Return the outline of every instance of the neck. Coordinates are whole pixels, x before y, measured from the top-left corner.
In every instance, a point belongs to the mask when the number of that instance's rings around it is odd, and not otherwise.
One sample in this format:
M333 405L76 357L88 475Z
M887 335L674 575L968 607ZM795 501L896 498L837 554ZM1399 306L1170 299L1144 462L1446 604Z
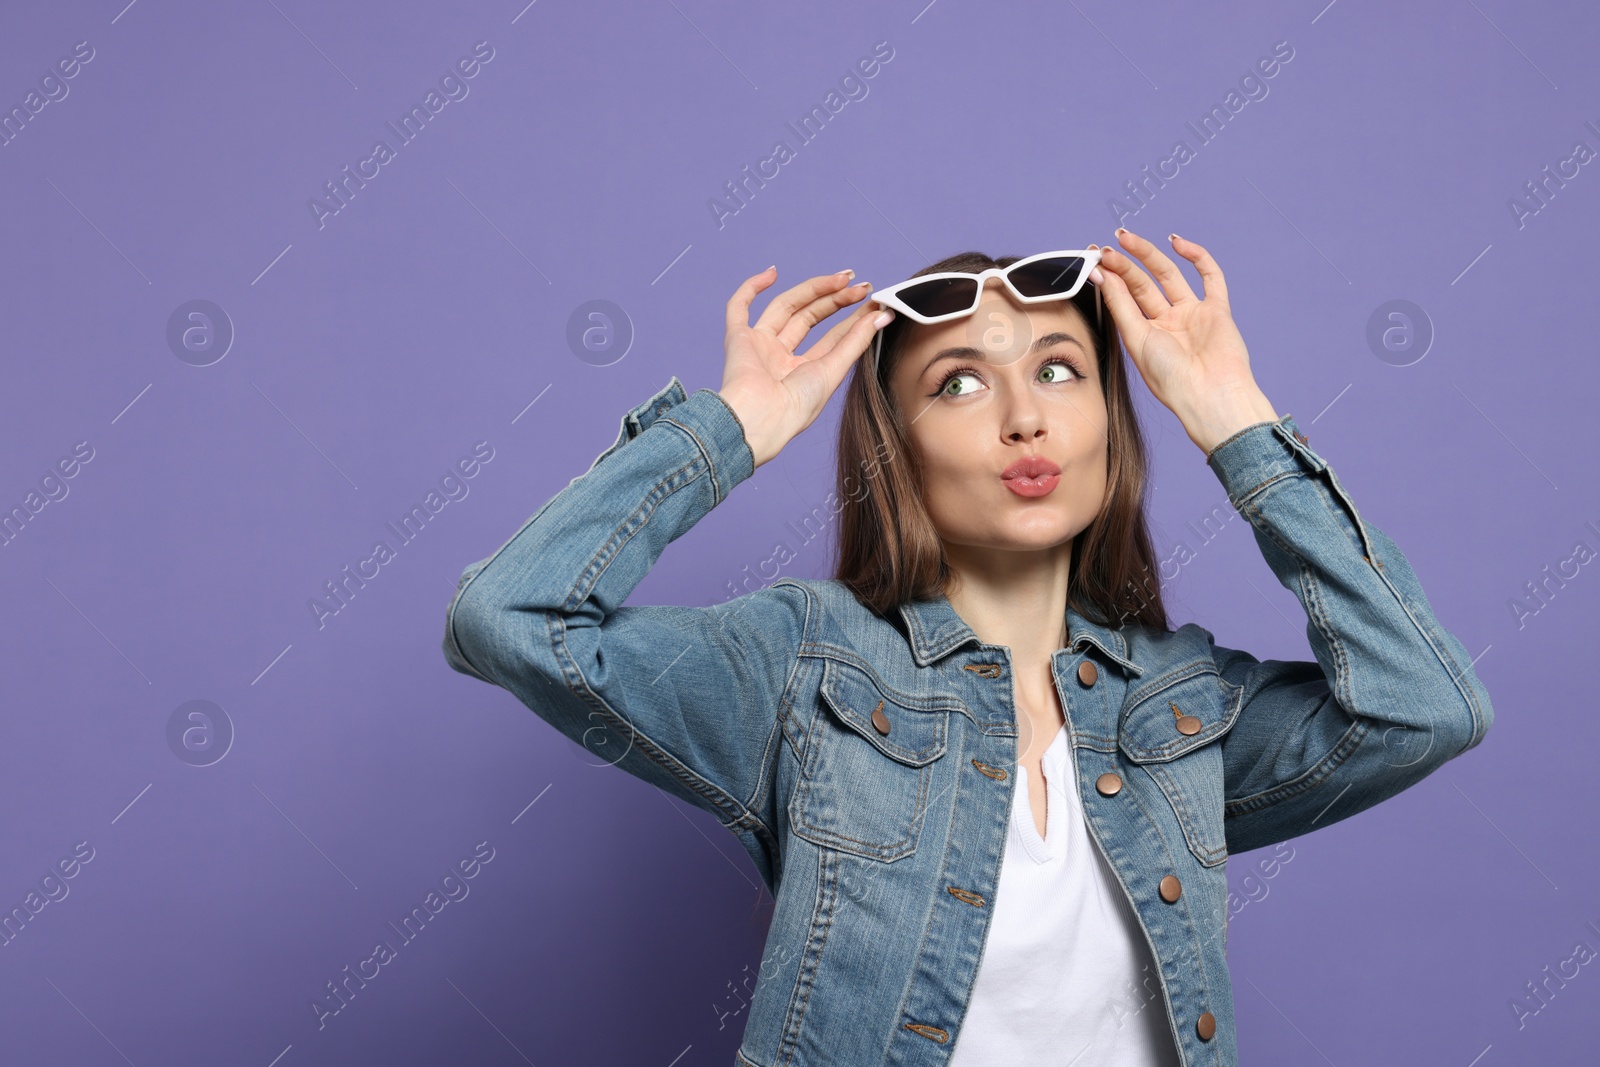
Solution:
M947 595L953 609L985 643L1009 646L1015 663L1045 663L1066 642L1066 597L1070 574L1071 541L1044 551L1008 552L946 544L945 550L954 577Z

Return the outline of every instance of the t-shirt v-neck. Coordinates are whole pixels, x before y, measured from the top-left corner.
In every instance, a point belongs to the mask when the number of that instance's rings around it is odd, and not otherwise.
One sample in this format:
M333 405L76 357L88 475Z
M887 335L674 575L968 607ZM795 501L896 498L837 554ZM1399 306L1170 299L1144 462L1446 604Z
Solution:
M1046 832L1040 836L1030 807L1028 770L1018 761L1004 856L987 937L967 1009L951 1054L950 1067L1008 1067L1020 1063L1054 1067L1166 1067L1179 1063L1160 988L1143 932L1112 870L1090 836L1074 776L1067 728L1063 724L1040 759L1046 788Z
M1031 805L1031 785L1028 780L1026 768L1021 768L1013 802L1012 821L1029 858L1037 864L1064 859L1071 846L1072 836L1064 821L1074 815L1081 817L1081 811L1062 785L1071 777L1066 727L1062 724L1040 759L1046 787L1046 833L1040 838Z

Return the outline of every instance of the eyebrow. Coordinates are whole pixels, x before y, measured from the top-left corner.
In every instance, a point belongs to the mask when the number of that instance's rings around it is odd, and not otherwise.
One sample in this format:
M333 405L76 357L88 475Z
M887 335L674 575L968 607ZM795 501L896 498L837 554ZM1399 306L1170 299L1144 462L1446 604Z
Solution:
M987 354L968 345L942 349L927 362L920 373L924 374L938 362L948 359L962 359L983 362L987 362ZM1079 339L1070 334L1058 331L1047 334L1037 339L1030 348L1030 353L1039 353L1060 343L1069 343L1077 346L1087 354L1087 349Z

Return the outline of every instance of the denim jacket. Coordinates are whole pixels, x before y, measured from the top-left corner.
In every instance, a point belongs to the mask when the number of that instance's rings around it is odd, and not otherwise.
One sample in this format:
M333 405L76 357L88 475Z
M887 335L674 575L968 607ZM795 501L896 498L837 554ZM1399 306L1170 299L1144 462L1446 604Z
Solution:
M744 845L776 903L736 1063L749 1067L947 1063L957 1042L988 932L1016 781L1018 732L1010 648L981 642L943 597L877 616L835 581L785 580L713 607L623 605L663 551L753 473L753 457L736 414L710 389L688 396L677 379L625 416L617 440L489 557L466 568L448 608L442 651L452 669L505 688L557 730L601 759L713 814ZM1215 644L1212 633L1193 622L1163 633L1129 622L1114 630L1067 611L1068 642L1052 659L1087 827L1132 905L1154 959L1171 1033L1185 1065L1236 1063L1234 1006L1225 954L1228 858L1344 819L1399 792L1482 740L1493 711L1462 644L1438 623L1411 568L1392 540L1361 518L1331 469L1288 416L1240 429L1206 456L1271 568L1302 603L1315 662L1267 660Z

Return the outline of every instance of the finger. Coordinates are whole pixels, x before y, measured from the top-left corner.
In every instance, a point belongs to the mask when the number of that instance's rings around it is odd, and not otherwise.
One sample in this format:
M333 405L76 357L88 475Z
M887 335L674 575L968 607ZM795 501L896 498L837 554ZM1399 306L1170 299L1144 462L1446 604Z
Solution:
M780 343L791 353L798 347L812 327L834 315L839 310L864 298L871 290L871 282L862 282L820 295L798 311L777 334Z
M1197 300L1181 271L1172 260L1150 241L1125 229L1120 229L1117 234L1126 249L1151 271L1162 286L1169 303L1174 304Z
M850 323L849 328L829 350L815 359L831 394L839 385L850 368L871 344L879 329L874 323L878 315L886 309L868 305L859 310Z
M762 312L754 327L776 335L785 328L797 311L821 296L841 289L848 280L844 272L811 278L774 297Z
M726 305L726 329L730 331L736 328L746 328L749 324L749 307L755 296L776 281L776 267L769 267L764 271L747 279L736 290Z
M873 301L866 301L842 321L834 325L803 354L796 353L799 358L815 361L831 351L850 330L856 327L862 316L871 317L876 315L884 309Z
M1106 268L1103 249L1100 269L1102 280L1098 283L1101 291L1101 297L1111 315L1114 326L1126 334L1133 323L1145 321L1144 313L1130 294L1127 286L1120 275Z
M1174 247L1176 251L1190 261L1196 268L1202 281L1205 299L1217 299L1227 304L1227 288L1221 269L1207 250L1195 242L1175 235Z
M1108 246L1103 249L1100 265L1110 284L1120 283L1121 290L1129 294L1141 316L1155 318L1170 309L1171 305L1161 291L1131 258L1114 248Z

